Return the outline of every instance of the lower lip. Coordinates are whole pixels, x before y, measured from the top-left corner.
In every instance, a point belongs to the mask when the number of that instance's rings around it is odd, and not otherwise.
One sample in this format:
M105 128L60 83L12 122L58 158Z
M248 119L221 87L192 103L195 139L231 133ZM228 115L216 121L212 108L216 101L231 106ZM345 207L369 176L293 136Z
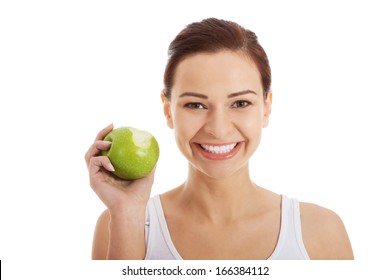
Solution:
M212 153L207 151L200 146L200 144L195 144L195 145L202 155L206 158L212 160L224 160L232 158L233 156L237 154L237 153L240 149L242 145L242 142L239 142L230 152L226 153Z

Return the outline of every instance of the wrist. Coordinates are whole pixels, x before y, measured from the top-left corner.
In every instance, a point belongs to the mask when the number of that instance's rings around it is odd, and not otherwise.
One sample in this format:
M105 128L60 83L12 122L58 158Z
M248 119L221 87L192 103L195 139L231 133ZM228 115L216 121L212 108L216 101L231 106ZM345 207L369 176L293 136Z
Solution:
M146 206L138 206L140 207L130 206L132 207L126 206L128 207L116 207L109 209L110 217L111 222L118 222L125 223L129 222L134 223L138 221L142 223L146 222L145 221L145 218Z

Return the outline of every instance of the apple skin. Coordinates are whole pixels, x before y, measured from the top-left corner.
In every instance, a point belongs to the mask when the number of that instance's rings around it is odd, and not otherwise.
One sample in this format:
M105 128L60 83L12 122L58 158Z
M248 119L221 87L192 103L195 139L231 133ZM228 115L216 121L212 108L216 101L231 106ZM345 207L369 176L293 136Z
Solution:
M130 127L122 127L113 130L107 134L104 140L112 142L109 150L102 151L102 155L109 158L115 170L113 173L120 178L126 180L134 180L142 178L148 175L153 169L156 164L159 157L159 147L158 143L153 135L145 131L143 131Z

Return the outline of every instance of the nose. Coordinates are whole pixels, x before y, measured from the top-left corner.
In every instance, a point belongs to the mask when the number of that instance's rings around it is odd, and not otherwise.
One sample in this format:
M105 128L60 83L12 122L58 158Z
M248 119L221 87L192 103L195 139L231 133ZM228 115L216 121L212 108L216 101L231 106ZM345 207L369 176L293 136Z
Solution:
M210 110L207 115L207 119L204 126L204 131L208 134L212 135L214 138L219 139L224 139L231 132L233 125L232 120L231 120L229 115L221 109L217 109L215 110Z

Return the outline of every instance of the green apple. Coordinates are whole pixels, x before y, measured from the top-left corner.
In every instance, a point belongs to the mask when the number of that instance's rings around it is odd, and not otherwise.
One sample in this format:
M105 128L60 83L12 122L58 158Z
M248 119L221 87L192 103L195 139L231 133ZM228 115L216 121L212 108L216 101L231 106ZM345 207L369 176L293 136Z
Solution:
M154 136L148 132L139 130L131 127L122 127L113 130L107 134L104 140L112 143L108 150L102 151L102 155L107 156L110 160L115 170L113 173L120 178L127 180L133 180L145 177L147 175L152 171L159 157L159 146Z

